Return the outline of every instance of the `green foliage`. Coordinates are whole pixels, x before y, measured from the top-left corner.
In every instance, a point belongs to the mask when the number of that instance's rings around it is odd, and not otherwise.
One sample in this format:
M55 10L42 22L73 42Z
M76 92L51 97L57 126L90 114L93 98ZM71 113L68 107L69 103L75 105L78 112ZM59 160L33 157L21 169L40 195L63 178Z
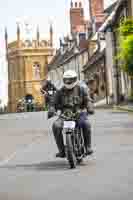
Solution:
M120 51L117 57L117 59L121 59L122 63L121 67L123 67L121 68L131 76L133 76L133 20L129 19L128 19L124 21L121 25L119 29L120 31Z
M121 36L125 36L125 37L131 34L133 34L133 20L131 19L126 19L128 20L123 21L119 29Z
M120 50L119 57L122 61L123 65L122 63L122 69L128 73L129 75L133 75L133 35L130 35L128 36L124 39L121 41Z

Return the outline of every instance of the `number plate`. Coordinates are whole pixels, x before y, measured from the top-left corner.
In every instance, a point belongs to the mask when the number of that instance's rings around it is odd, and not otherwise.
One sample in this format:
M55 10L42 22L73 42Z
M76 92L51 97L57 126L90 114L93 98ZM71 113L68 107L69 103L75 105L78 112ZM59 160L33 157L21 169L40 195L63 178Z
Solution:
M64 121L64 128L67 129L74 129L76 125L77 124L73 121Z

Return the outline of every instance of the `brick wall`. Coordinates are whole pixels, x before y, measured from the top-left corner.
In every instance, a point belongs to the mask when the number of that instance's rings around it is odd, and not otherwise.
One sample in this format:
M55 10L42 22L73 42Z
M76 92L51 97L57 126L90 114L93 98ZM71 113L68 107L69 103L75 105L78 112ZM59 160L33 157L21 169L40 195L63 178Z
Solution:
M103 13L104 9L104 4L103 0L91 0L91 6L92 12L92 16L96 16L101 13Z
M104 21L105 20L104 7L104 0L90 0L91 4L91 13L93 18L95 18L96 26L96 30L99 28Z
M84 10L81 3L75 2L76 3L71 3L70 14L70 19L71 33L79 32L80 29L80 32L85 32L85 21L84 14Z

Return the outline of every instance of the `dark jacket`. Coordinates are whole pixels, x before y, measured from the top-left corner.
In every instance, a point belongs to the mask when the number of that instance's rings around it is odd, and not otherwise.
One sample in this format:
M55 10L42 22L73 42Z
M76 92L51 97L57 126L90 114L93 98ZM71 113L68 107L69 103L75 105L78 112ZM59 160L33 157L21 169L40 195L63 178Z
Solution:
M63 87L59 90L56 92L55 101L55 109L57 110L61 110L63 113L65 109L70 109L74 112L78 111L80 109L84 109L86 108L88 112L90 109L90 97L88 88L85 87L79 84L72 88L74 89L69 90L64 87Z

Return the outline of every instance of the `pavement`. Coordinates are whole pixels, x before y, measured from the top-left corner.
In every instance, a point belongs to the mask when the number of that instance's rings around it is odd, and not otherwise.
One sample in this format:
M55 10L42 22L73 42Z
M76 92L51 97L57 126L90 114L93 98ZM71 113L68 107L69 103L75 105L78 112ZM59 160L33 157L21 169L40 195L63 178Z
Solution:
M93 133L92 140L93 148L95 151L94 155L85 159L83 163L73 170L70 170L67 161L64 159L56 159L54 155L57 150L51 130L53 119L48 121L46 119L46 114L41 112L39 113L29 113L21 115L19 114L15 115L0 116L0 140L2 145L2 140L5 134L7 138L3 141L4 145L0 146L1 153L0 172L0 200L58 200L66 200L70 199L82 200L80 199L89 200L87 199L96 200L132 200L133 196L133 175L132 177L133 168L133 114L129 115L129 113L124 111L123 112L108 110L97 110L95 115L90 118Z
M126 104L120 105L106 104L106 99L103 99L99 101L94 104L95 108L100 109L111 109L111 108L115 110L127 111L128 112L133 112L133 104Z
M123 111L133 112L133 105L119 105L121 106L117 106L116 108Z

